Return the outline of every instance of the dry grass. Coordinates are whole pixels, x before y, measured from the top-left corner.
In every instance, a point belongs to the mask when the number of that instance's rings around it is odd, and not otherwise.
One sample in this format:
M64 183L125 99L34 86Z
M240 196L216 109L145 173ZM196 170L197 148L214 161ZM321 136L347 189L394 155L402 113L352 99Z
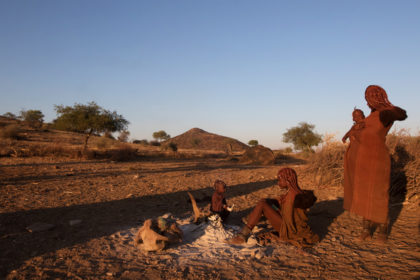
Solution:
M20 129L18 125L16 124L10 124L5 126L0 129L0 138L7 139L18 139L19 137Z
M98 138L95 142L96 147L99 149L106 149L111 147L116 141L108 137L104 136L100 137L98 137Z
M342 143L336 142L329 142L320 149L311 155L307 160L308 164L304 169L303 176L311 180L317 187L324 186L337 186L341 185L344 177L344 170L343 163L344 155L346 147Z
M226 157L226 153L219 150L202 150L179 149L176 143L166 143L162 146L157 142L159 146L148 145L144 145L125 143L106 137L96 136L90 136L88 144L88 149L83 152L83 147L85 139L85 134L48 129L38 130L30 127L24 123L0 117L0 136L4 135L4 137L0 137L0 157L54 157L94 159L109 159L115 161L124 161L133 160L137 158L155 158L186 159Z
M387 138L387 145L389 149L391 157L391 179L390 194L392 198L401 197L405 196L406 201L416 202L420 200L420 136L410 136L406 131L401 130L389 134ZM303 176L309 179L317 186L341 186L344 175L343 158L344 160L345 146L339 142L329 142L320 149L308 159L308 164L304 169Z
M58 143L48 144L34 144L29 146L25 146L19 145L18 141L12 141L5 144L2 140L0 151L0 157L58 157L77 158L79 154L77 149L62 146Z
M114 161L129 161L134 159L138 157L137 151L134 147L133 149L129 144L119 144L116 149L109 150L110 159Z
M396 131L390 134L387 139L387 144L390 150L392 167L391 176L391 183L390 194L393 196L405 195L408 201L420 201L420 136L410 136L404 129L399 131Z
M185 149L178 147L177 151L160 147L123 143L103 137L92 136L89 142L89 150L81 153L85 136L81 134L51 130L34 130L21 123L0 118L0 157L55 157L97 159L109 159L115 161L127 161L139 158L163 158L186 159L215 158L225 158L229 156L225 151L218 149L205 150L201 149ZM387 144L389 148L392 161L391 182L390 193L392 197L405 196L406 200L413 201L420 201L420 136L412 136L403 130L391 132L387 138ZM345 147L341 142L328 141L316 153L303 157L303 155L298 156L276 152L276 163L293 162L297 164L307 163L304 168L302 175L311 181L315 185L319 187L334 186L341 186L343 178L343 162ZM230 153L230 156L242 156L242 152Z

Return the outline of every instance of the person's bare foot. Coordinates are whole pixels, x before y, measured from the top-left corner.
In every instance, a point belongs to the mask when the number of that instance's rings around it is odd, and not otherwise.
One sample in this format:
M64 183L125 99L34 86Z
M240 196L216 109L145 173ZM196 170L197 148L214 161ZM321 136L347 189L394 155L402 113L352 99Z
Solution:
M387 243L388 238L386 234L384 233L378 233L376 237L376 241L381 244L383 244Z
M361 234L358 239L360 241L368 241L372 239L372 237L370 233L371 232L367 230L363 230Z
M378 243L385 244L387 242L388 238L388 225L385 223L381 223L383 224L379 224L378 229L378 231L375 238Z

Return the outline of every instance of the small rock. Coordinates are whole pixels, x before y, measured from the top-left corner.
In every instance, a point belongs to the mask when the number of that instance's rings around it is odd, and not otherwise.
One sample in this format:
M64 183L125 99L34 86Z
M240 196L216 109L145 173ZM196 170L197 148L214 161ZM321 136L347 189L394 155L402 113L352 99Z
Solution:
M257 240L254 236L250 236L247 241L247 244L250 245L255 245L257 244Z
M326 253L326 252L325 248L321 247L318 247L317 250L319 253Z
M107 272L106 275L108 276L112 276L115 275L111 272Z
M255 254L255 258L259 260L263 258L264 256L264 254L259 251Z
M30 232L32 233L34 232L38 232L47 231L52 229L55 228L55 225L51 224L43 223L35 223L25 228Z
M79 224L83 221L79 219L74 219L76 220L71 220L69 221L69 225L72 226Z

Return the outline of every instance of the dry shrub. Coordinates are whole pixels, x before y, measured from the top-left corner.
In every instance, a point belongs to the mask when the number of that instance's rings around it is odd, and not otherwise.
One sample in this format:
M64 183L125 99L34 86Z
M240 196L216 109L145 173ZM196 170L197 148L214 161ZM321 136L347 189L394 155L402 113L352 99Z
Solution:
M161 145L161 150L164 151L169 151L176 152L178 151L178 147L176 143L170 142L169 143L165 143L162 147Z
M102 136L97 139L95 144L98 149L107 149L111 147L113 145L114 141L114 140L106 136Z
M30 145L26 145L19 141L7 139L7 140L0 141L0 157L64 157L77 158L77 150L69 146L65 146L59 141L51 143L34 143Z
M10 124L0 129L0 138L9 139L18 139L19 137L20 129L18 125L14 124Z
M98 151L93 150L89 149L86 149L79 152L80 157L81 157L85 159L90 160L97 159L103 157L103 152L102 154Z
M155 141L150 141L149 144L153 146L161 146L161 143L157 141L153 140Z
M420 136L410 136L406 130L398 130L400 131L395 131L390 134L387 139L387 144L389 148L391 156L391 179L390 194L395 197L404 196L407 201L420 201Z
M110 150L109 151L110 159L114 161L127 161L135 159L137 156L138 158L137 150L133 148L129 145L125 144L122 144L117 147L117 148Z
M73 158L77 157L77 150L67 147L63 146L61 142L55 142L51 144L34 144L26 148L20 148L17 153L17 157L68 157Z
M147 139L143 139L141 140L135 139L137 140L133 140L132 142L133 144L137 144L146 145L144 146L149 145L149 143Z
M389 134L387 138L387 144L391 158L391 169L390 194L392 198L405 197L406 201L415 202L420 200L420 136L410 136L405 130L400 130ZM325 145L308 159L308 164L302 175L311 180L318 186L341 186L344 176L344 161L345 146L339 142L330 142Z
M308 177L318 186L326 186L324 185L334 186L341 185L342 181L344 177L344 169L343 162L345 150L345 146L338 142L327 142L321 149L311 155L308 159L308 164L305 168L303 174L304 177Z

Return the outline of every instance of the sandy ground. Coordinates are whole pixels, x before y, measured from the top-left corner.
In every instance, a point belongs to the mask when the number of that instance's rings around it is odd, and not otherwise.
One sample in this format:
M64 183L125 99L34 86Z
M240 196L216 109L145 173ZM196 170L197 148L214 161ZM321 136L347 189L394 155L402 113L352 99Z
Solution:
M381 245L374 242L358 242L357 237L361 227L360 219L342 211L342 188L325 186L315 188L308 179L300 180L301 188L314 189L319 201L308 212L313 231L320 235L321 240L314 248L302 250L287 244L261 247L257 245L233 246L225 244L222 240L241 226L241 220L261 198L279 195L280 191L275 185L274 177L280 166L244 166L221 159L141 161L120 163L104 161L75 161L51 159L20 159L2 158L0 164L0 278L6 279L240 279L420 279L419 205L407 204L396 204L391 207L391 227L388 244ZM162 252L145 254L133 246L133 236L146 218L154 218L169 212L183 222L181 228L187 233L183 243L169 248ZM202 207L206 205L212 192L211 184L216 179L223 179L228 185L226 197L229 204L235 204L235 209L228 221L228 227L223 231L203 225L191 225L186 222L192 212L186 191L192 192ZM28 232L27 227L37 223L49 224L53 228L43 231ZM301 166L293 166L301 177Z

